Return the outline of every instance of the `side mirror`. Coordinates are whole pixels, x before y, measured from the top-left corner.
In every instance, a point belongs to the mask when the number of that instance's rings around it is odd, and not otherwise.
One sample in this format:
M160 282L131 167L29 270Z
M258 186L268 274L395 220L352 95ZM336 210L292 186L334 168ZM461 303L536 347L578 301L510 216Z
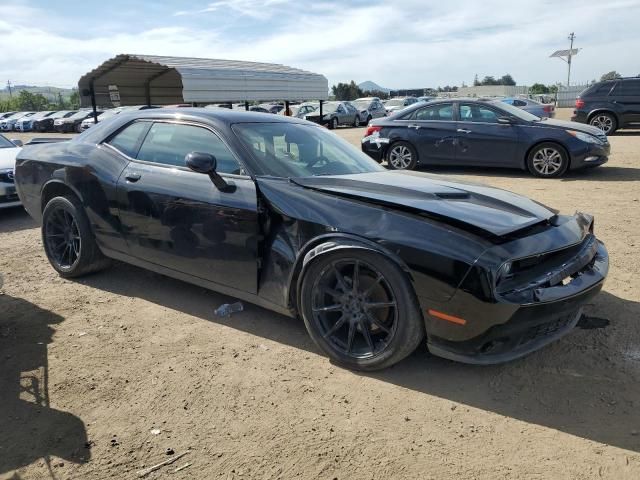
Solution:
M9 140L16 146L19 147L23 147L23 141L18 139L13 139Z
M207 174L217 189L223 192L230 192L236 189L234 186L229 184L216 172L217 162L216 158L212 154L197 152L190 152L185 157L185 165L191 170L197 173Z
M195 172L204 174L208 174L215 171L217 164L217 160L213 155L205 153L197 152L190 152L185 157L185 162L187 167Z
M497 122L500 124L507 125L512 125L514 122L515 121L511 118L506 116L502 116L497 118Z

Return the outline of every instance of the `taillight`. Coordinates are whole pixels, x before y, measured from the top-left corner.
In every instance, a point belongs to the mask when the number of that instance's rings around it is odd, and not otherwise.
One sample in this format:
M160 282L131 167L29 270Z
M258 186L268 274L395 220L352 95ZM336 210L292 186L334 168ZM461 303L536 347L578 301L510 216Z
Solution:
M367 137L374 134L375 132L379 132L382 128L381 126L368 126L364 136Z
M550 105L544 105L543 110L545 113L549 113L553 111L553 107Z
M575 107L578 109L580 109L584 107L585 105L585 103L583 99L577 98L575 103Z

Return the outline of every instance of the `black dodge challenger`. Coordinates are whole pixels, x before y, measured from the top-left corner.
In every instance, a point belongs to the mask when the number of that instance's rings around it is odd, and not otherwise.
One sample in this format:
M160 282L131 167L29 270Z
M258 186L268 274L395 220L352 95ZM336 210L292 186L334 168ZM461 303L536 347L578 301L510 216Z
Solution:
M581 307L600 291L608 270L608 252L593 232L593 218L587 214L563 215L532 200L499 189L406 171L391 172L324 128L303 120L245 112L198 109L140 111L115 116L67 142L26 146L18 156L15 175L17 191L29 214L41 223L44 248L53 267L64 277L75 277L105 268L113 258L227 294L290 316L301 315L314 342L335 361L350 368L372 370L390 366L408 355L425 339L431 353L467 363L490 364L523 356L572 330L581 315Z

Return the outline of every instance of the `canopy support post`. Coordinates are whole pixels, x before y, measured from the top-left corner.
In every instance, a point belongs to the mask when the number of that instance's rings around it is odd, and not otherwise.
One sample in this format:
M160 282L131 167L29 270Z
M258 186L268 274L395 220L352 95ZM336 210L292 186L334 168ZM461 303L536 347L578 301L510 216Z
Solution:
M247 101L244 102L245 110L248 111L249 111L249 102Z
M94 85L94 81L92 80L90 85L90 89L91 103L93 112L94 124L98 124L98 117L96 103L95 89Z

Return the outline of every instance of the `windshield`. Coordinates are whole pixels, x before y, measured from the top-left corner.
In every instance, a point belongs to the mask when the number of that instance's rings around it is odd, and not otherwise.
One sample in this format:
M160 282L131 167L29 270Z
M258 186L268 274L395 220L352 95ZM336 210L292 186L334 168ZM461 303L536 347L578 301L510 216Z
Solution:
M376 162L347 142L322 127L311 125L304 125L293 123L275 122L273 123L251 123L235 124L232 128L249 151L253 153L252 168L258 174L285 178L324 175L339 175L381 171L386 170Z
M336 111L337 107L338 107L339 103L329 102L322 104L322 109L323 115L327 113L331 113L335 111Z
M43 112L38 112L34 114L31 118L32 120L44 118L54 113L55 112L45 111L41 111Z
M18 112L6 118L5 120L12 120L20 118L26 115L28 113L26 112Z
M403 99L391 99L393 100L389 100L384 104L387 106L403 106L405 102L405 100Z
M6 138L4 136L0 135L0 148L16 148L16 145Z
M83 119L92 112L88 110L82 110L84 111L79 111L72 115L64 118L77 119Z
M516 117L526 121L540 121L541 118L517 107L508 104L501 101L494 101L493 104L501 109Z

